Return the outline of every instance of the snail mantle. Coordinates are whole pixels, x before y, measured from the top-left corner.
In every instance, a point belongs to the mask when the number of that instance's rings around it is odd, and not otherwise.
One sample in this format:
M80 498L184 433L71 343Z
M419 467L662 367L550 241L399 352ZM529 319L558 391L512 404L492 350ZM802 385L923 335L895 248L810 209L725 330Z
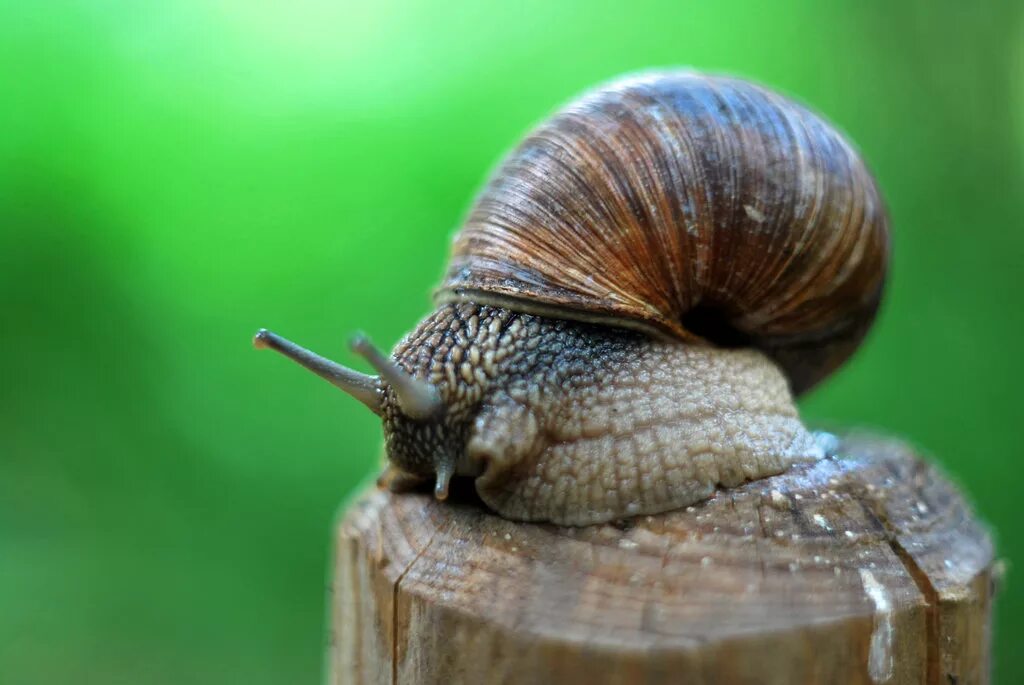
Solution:
M993 577L993 545L956 488L903 443L854 434L842 439L836 456L716 494L707 502L664 514L581 528L509 522L472 503L438 502L428 494L367 491L348 508L337 527L328 666L331 684L410 683L587 683L984 683L989 681L989 632Z

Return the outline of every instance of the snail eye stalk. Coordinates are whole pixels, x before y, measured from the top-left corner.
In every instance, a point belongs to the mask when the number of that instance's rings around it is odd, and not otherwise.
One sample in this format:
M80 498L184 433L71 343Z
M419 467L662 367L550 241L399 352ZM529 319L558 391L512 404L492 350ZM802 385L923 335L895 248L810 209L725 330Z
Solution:
M351 347L354 352L365 358L370 365L379 373L381 379L393 388L399 406L403 413L409 417L418 420L428 418L438 413L442 407L442 402L437 388L428 382L420 380L407 373L373 346L366 336L359 334L352 340Z
M273 349L321 377L361 402L378 416L382 415L382 389L379 377L362 374L316 354L280 336L265 329L260 329L253 338L254 347L258 349Z

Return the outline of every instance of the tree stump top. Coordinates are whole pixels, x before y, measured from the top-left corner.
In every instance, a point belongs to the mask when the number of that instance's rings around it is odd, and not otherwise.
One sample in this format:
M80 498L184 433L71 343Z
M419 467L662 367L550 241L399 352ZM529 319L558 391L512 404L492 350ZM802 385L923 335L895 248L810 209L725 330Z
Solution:
M952 485L902 443L868 436L851 436L841 442L837 456L717 494L708 501L670 513L584 528L510 522L490 514L475 502L437 502L427 494L394 495L373 489L350 508L338 527L331 667L336 682L567 683L756 682L987 683L991 540Z

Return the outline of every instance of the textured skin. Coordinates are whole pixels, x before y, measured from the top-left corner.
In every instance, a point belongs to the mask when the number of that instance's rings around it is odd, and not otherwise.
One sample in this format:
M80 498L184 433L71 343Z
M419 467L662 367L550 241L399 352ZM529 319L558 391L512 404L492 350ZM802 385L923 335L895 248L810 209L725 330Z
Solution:
M453 465L459 475L476 477L476 489L487 505L506 518L581 525L674 509L709 497L718 486L728 487L781 472L794 460L821 458L821 449L800 422L785 379L778 367L760 352L656 341L634 332L534 316L470 303L443 305L397 346L394 356L400 367L438 387L445 408L440 415L417 422L399 412L391 388L385 388L384 425L387 453L398 478L412 474L431 478L441 464Z

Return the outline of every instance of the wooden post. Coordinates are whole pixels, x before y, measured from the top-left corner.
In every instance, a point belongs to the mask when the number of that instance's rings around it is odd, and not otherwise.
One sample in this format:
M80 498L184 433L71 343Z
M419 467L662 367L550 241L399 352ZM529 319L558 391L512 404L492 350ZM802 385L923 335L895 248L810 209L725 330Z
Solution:
M585 528L515 523L488 514L476 503L437 503L428 494L394 495L372 489L350 507L337 529L329 668L331 685L391 683L428 684L782 683L923 683L947 685L988 682L993 544L954 487L910 449L895 441L852 435L841 442L839 456L718 494L705 503L667 514Z

